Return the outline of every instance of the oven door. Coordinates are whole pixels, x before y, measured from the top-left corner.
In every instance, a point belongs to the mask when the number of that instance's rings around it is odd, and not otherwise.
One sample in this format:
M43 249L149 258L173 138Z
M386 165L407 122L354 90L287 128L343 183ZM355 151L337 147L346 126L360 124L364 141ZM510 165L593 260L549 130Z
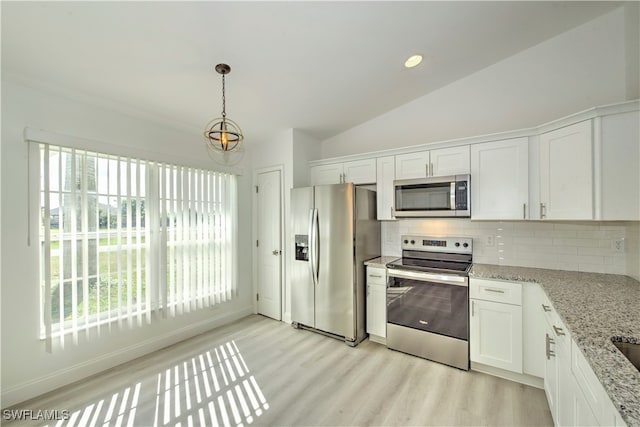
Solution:
M469 317L468 306L469 302L468 285L468 277L464 276L448 275L389 269L388 273L387 296L387 323L398 325L467 341L469 332Z

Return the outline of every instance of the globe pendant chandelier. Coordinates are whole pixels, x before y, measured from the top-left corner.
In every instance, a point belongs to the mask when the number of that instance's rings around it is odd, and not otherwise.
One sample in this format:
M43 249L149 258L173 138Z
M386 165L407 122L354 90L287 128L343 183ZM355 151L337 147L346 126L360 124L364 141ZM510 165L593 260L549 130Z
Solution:
M222 159L224 163L228 163L232 153L244 151L242 146L244 137L242 131L236 122L226 117L225 80L225 76L230 73L231 69L229 65L225 64L217 64L215 70L222 75L222 117L211 120L207 125L204 132L205 141L209 151L213 154L216 161Z

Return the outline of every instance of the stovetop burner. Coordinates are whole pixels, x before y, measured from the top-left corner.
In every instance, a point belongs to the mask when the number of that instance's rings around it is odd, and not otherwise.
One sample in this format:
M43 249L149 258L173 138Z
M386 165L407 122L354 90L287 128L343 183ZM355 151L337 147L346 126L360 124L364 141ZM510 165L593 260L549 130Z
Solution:
M402 258L387 264L388 268L461 275L467 275L472 265L472 239L468 238L437 238L422 236L402 236Z

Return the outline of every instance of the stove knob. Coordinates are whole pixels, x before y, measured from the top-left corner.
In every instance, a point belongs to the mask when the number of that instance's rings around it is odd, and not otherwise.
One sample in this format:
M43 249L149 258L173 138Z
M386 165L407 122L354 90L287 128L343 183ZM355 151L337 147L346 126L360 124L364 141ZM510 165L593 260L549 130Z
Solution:
M469 246L468 243L464 243L463 246L465 248L467 248Z
M412 245L415 244L415 240L411 240L411 243Z
M459 247L460 245L459 241L458 243L457 241L455 244L456 247Z
M408 240L405 239L404 242L404 244L408 244Z

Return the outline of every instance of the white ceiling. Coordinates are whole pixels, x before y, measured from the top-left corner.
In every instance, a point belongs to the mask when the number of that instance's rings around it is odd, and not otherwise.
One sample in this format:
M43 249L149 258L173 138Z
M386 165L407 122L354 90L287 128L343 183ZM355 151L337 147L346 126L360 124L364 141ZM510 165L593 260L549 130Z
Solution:
M227 78L227 114L241 125L249 142L288 128L299 128L322 140L343 131L618 7L620 3L604 2L8 2L2 1L2 71L40 84L56 87L186 126L198 133L221 111L221 81L213 66L221 61L230 64L233 70ZM404 69L403 61L413 53L422 53L426 59L416 69Z

